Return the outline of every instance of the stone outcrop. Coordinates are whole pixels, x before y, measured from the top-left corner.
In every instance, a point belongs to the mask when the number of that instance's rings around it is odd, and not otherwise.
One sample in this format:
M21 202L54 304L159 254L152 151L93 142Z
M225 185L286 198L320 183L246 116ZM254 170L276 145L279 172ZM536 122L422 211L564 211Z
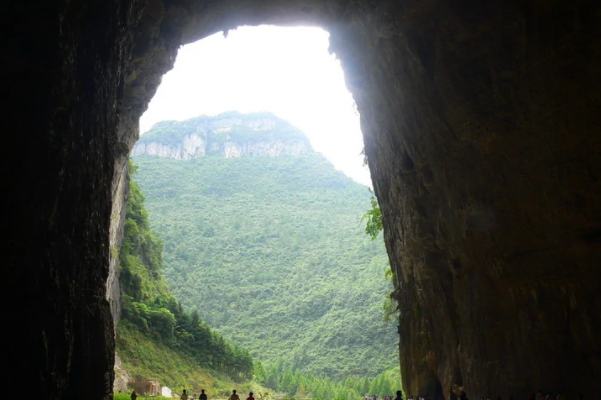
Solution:
M115 355L114 373L115 377L113 385L113 392L116 393L122 392L125 393L129 392L128 384L130 380L130 376L128 372L124 367L121 359L117 353Z
M253 143L242 143L242 144L232 141L228 141L224 143L223 153L226 158L238 158L246 156L263 157L277 157L286 155L297 156L301 154L307 153L309 149L306 143L300 141L286 142L278 140L273 142L265 141Z
M124 224L127 212L127 203L129 192L129 169L124 167L113 182L112 205L109 232L109 268L108 277L106 285L106 297L109 303L115 329L121 317L121 301L119 279L119 265L120 259L119 254L124 234Z
M191 134L186 136L181 143L173 144L165 144L158 142L139 143L132 149L132 155L146 155L157 156L163 158L171 158L179 160L185 160L193 158L205 157L207 144L205 139L196 134Z
M0 305L6 313L1 331L5 396L20 396L24 390L43 399L81 398L108 399L112 387L114 355L113 323L106 290L110 269L111 216L129 152L138 136L138 121L166 71L171 68L180 45L244 24L304 24L322 26L331 32L331 49L339 57L358 106L374 187L382 208L386 239L401 309L400 346L404 388L409 392L448 395L453 384L461 384L471 397L525 395L527 391L543 388L593 398L601 392L601 239L601 134L601 4L590 1L552 2L437 0L410 1L274 0L75 0L67 2L3 2L3 56L2 176L4 181Z
M174 144L165 144L157 142L141 143L137 144L132 151L132 155L146 155L157 156L163 158L171 158L179 160L184 160L202 157L206 155L206 141L195 133L184 138L182 143Z

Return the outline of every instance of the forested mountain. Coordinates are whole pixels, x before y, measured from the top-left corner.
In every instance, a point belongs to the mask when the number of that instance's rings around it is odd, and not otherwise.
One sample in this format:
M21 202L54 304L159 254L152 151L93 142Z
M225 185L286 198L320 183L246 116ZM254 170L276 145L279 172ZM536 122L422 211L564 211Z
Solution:
M137 148L134 158L140 169L135 177L147 197L146 203L152 225L164 242L165 276L171 290L186 308L198 310L201 318L227 338L249 350L252 355L270 365L281 365L282 369L338 379L371 377L398 364L396 326L384 324L382 305L392 286L383 276L388 260L382 241L372 241L365 233L361 217L370 207L370 195L368 189L356 183L334 168L323 156L312 151L307 140L280 120L270 124L269 115L261 114L262 125L253 125L253 117L236 114L238 125L221 124L218 129L224 150L209 152L212 132L204 116L201 128L188 121L180 124L187 130L179 134L177 122L158 124L145 141L145 149ZM206 150L184 151L194 134L206 142L199 147ZM301 152L281 149L298 149L298 143L305 143ZM161 152L148 152L151 143L154 148L163 148ZM241 129L245 125L245 134L228 134ZM253 140L253 131L262 137L260 141ZM161 140L166 125L165 142Z
M144 196L136 182L131 181L128 201L123 244L119 255L121 266L120 284L122 293L123 317L118 327L116 346L126 371L131 375L160 380L162 384L174 388L185 387L195 394L203 387L213 396L228 396L233 386L243 393L253 391L268 400L270 396L266 393L273 390L301 398L350 400L360 398L359 393L369 393L381 396L390 394L398 383L398 371L391 370L372 378L348 378L337 382L324 378L285 369L282 362L265 369L259 361L254 362L248 352L224 339L200 319L196 311L189 313L183 310L180 303L171 295L162 276L163 255L161 241L150 228L147 212L144 205ZM130 171L134 172L137 167L130 165ZM119 370L120 379L124 379L123 372Z

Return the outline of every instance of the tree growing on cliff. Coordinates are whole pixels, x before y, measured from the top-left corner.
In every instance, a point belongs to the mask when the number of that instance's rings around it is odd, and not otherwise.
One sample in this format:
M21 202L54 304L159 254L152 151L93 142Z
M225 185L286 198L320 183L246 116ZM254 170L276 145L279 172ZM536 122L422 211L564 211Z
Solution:
M365 232L373 240L377 239L380 233L383 229L382 213L377 200L372 191L372 195L370 199L371 207L362 217L362 221L366 221ZM386 298L382 305L382 308L384 312L384 321L389 322L397 321L398 311L397 301L393 294L396 292L392 291ZM386 280L394 281L394 273L389 265L384 274Z
M383 230L382 215L378 202L372 191L372 195L370 201L371 207L362 217L362 221L366 221L365 233L370 236L373 241L378 237L380 232Z

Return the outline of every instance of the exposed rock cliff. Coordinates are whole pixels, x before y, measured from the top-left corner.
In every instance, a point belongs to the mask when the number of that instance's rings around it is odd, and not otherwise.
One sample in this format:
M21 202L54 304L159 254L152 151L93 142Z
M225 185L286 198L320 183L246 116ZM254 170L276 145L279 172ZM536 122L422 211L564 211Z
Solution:
M237 158L245 156L274 157L285 155L298 155L312 151L311 145L302 132L292 126L287 122L269 113L242 114L234 112L229 112L213 117L203 116L180 122L176 121L165 121L157 124L148 132L141 137L132 150L132 155L154 155L165 158L172 158L180 160L202 157L208 154L220 154L227 158Z
M106 296L109 303L115 327L120 319L121 312L119 278L119 251L120 250L124 232L123 225L127 210L127 198L129 190L129 175L126 168L115 183L114 181L112 208L109 231L109 272L106 287Z
M113 390L115 393L122 392L128 392L128 384L130 380L130 376L128 372L123 365L122 361L119 355L115 353L115 359L114 372L115 378L113 384Z

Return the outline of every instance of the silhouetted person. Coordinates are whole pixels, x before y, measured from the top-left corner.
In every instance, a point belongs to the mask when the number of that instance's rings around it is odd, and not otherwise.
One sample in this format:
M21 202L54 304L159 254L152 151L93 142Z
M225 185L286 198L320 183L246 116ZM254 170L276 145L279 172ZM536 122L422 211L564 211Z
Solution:
M134 389L131 394L131 400L135 400L137 399L137 395Z
M239 396L236 394L236 390L234 390L233 389L232 394L229 399L230 400L240 400Z
M398 390L396 393L397 397L396 396L395 400L403 400L403 396L402 391Z
M253 396L253 392L250 392L249 395L250 396L246 399L249 400L255 400Z
M207 395L205 394L205 390L203 389L201 389L201 394L199 396L199 400L207 400Z
M462 391L459 397L459 400L468 400L466 392Z
M184 388L182 395L180 397L181 400L188 400L189 398L189 397L185 389Z

